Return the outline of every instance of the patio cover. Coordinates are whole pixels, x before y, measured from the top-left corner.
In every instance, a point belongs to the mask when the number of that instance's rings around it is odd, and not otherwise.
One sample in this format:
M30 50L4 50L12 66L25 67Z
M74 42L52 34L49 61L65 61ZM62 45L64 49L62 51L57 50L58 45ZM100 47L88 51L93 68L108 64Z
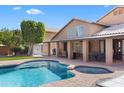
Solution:
M91 36L92 38L105 37L117 36L124 35L124 24L121 24L117 25L113 25L107 28L106 28L103 30L94 34Z

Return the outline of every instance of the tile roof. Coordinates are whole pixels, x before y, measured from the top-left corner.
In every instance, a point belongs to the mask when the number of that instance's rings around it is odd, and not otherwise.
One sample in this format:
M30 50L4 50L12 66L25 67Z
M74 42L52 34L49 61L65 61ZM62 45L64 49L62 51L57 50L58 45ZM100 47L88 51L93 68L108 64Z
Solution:
M104 37L113 36L124 35L124 24L120 24L118 25L113 25L107 28L106 28L103 30L92 35L94 37Z

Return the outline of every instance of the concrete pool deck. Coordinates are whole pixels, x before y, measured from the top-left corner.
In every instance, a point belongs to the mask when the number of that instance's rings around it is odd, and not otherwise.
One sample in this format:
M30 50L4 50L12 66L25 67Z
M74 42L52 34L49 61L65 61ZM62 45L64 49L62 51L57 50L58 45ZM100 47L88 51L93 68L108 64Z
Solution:
M75 76L74 77L67 79L54 82L43 85L41 86L46 87L92 87L96 86L95 83L100 80L103 79L110 78L114 78L119 76L124 75L124 63L120 63L116 64L118 63L111 65L105 65L105 63L95 62L84 62L81 60L72 60L64 58L48 57L43 57L45 58L30 59L18 60L4 61L0 61L0 66L11 65L19 64L23 63L27 61L34 60L38 60L40 59L45 60L43 59L52 60L56 60L60 62L61 63L62 63L70 65L81 66L79 65L86 66L90 66L99 67L108 68L110 70L114 71L114 73L106 74L87 74L78 72L75 70L71 70L69 71L75 74Z

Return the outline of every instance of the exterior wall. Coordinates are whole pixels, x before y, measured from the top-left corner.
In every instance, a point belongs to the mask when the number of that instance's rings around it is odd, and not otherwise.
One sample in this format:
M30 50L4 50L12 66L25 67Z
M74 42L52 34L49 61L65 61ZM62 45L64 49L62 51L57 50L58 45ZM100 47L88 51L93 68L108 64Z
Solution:
M89 23L84 21L85 22L81 21L76 20L72 21L69 25L68 23L68 26L65 27L53 40L54 41L68 40L73 39L86 37L91 35L103 29L105 27L98 25ZM83 27L83 33L84 31L83 37L78 37L76 34L75 28L74 27L79 25L82 25ZM73 37L69 37L68 39L67 35L67 31L69 28L73 28L72 31Z
M117 8L115 9L107 15L102 18L102 19L98 21L98 23L106 25L111 25L120 24L124 23L124 20L121 19L124 19L124 7L119 7L121 8Z
M56 43L50 43L51 48L50 49L50 54L53 55L53 49L56 49L57 45L56 47Z
M48 55L48 44L47 43L43 43L43 55Z
M83 54L82 53L82 42L80 41L72 41L72 52L79 53Z
M61 56L63 51L64 51L64 47L62 42L58 42L56 43L55 44L54 50L55 48L57 55L57 56Z
M64 49L64 46L62 42L59 42L59 51L60 55L61 53Z
M48 55L49 54L49 50L48 47L49 49L48 43L43 43L43 53L44 55ZM50 55L53 55L53 49L56 49L56 43L50 43Z
M93 40L91 41L90 42L90 52L93 53L91 52L95 52L99 53L100 48L99 50L100 46L99 45L99 40Z
M82 51L83 53L82 46L82 41L74 41L70 42L72 43L72 51L71 49L72 53L75 53L76 55L76 59L80 59L81 58L82 60Z
M50 43L50 42L50 41L57 32L47 31L45 33L43 43L44 41L43 46L43 54L45 55L52 55L53 53L53 49L56 48L56 44L54 43ZM50 47L48 44L49 42L50 44ZM50 49L51 50L48 49L49 47ZM50 51L50 54L49 53Z
M49 42L56 33L57 32L52 32L46 31L45 33L43 42Z
M56 42L56 57L60 56L59 55L59 42Z

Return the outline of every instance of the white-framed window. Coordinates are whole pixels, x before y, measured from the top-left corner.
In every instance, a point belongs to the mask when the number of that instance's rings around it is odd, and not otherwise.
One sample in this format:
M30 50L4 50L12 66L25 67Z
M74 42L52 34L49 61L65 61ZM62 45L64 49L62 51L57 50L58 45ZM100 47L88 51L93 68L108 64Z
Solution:
M76 26L77 36L79 37L83 36L83 30L84 30L82 25L78 25L80 26Z

